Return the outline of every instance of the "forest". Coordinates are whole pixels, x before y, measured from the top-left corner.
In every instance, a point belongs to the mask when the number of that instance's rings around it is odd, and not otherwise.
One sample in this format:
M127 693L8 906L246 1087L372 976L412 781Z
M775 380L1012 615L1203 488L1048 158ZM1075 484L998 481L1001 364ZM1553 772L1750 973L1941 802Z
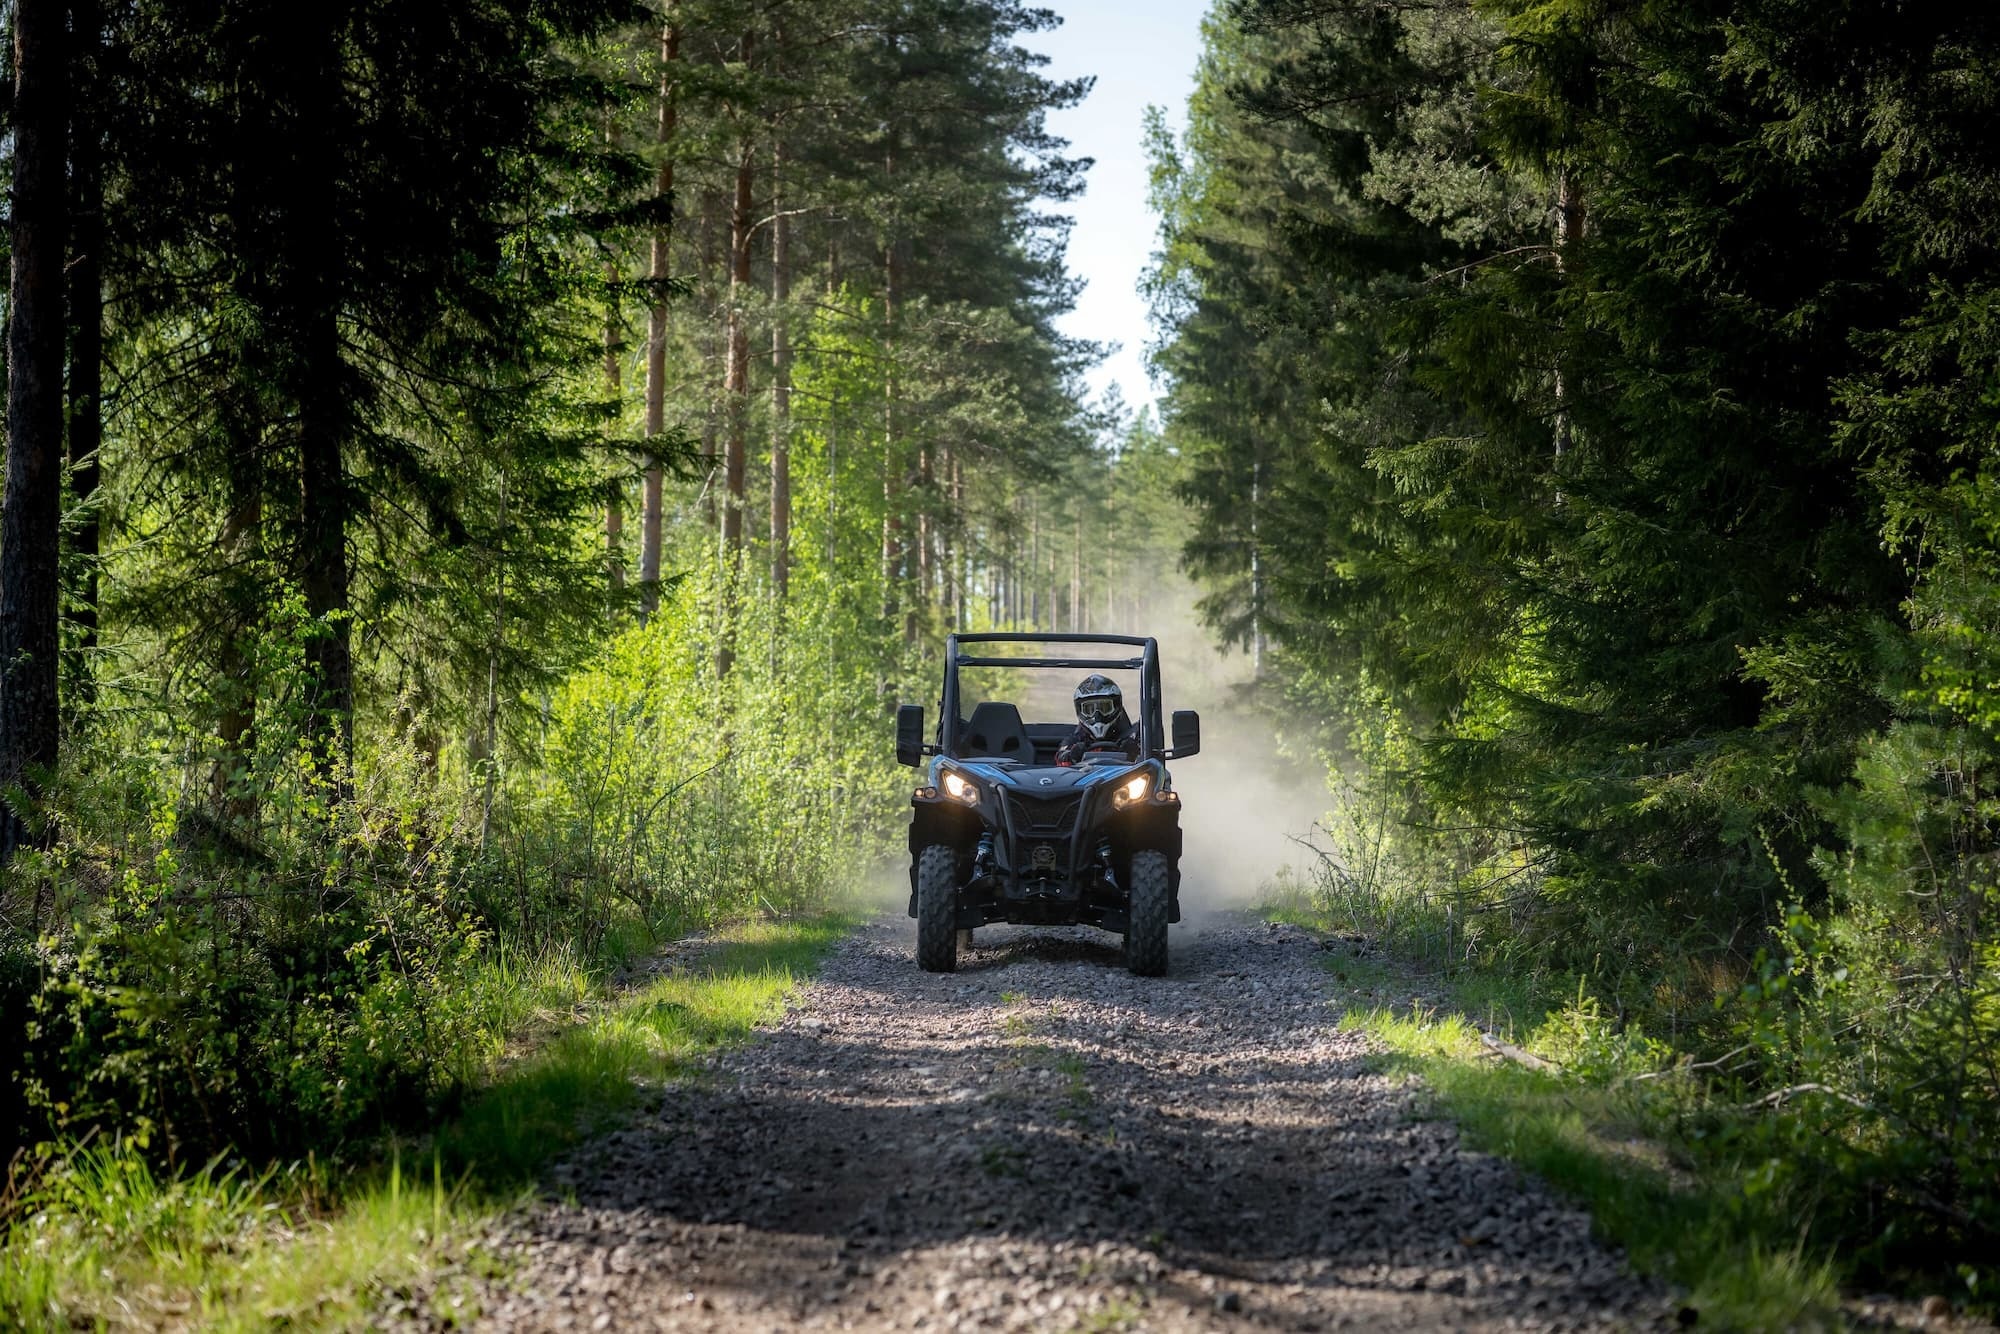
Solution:
M1214 11L1186 135L1150 131L1163 248L1152 275L1167 426L1197 518L1186 556L1208 579L1211 618L1240 639L1269 636L1276 671L1347 783L1322 902L1444 968L1522 976L1567 997L1568 1063L1613 1082L1676 1067L1698 1073L1664 1116L1681 1142L1864 1282L1929 1271L1990 1299L2000 1238L2000 839L1993 793L2000 649L1993 328L2000 152L1983 128L1995 105L2000 16L1986 6L1764 3L1645 5L1566 0L1379 5L1338 0L1247 0Z
M10 1253L116 1173L205 1180L308 1162L362 1172L472 1103L543 1001L599 985L691 931L822 911L901 852L908 789L888 743L896 704L927 699L951 629L1148 630L1185 569L1216 637L1255 656L1259 698L1329 779L1312 911L1441 976L1518 983L1576 1079L1659 1091L1662 1131L1852 1284L1934 1289L1991 1309L2000 1236L2000 765L2000 482L1984 468L1999 431L2000 12L1953 4L1570 0L1217 0L1184 130L1151 119L1155 414L1085 389L1102 348L1058 330L1082 279L1065 265L1066 214L1090 167L1046 123L1087 96L1028 45L1061 19L1022 0L351 0L11 0L7 132L6 442L0 536L0 1144ZM0 1267L0 1323L91 1318L47 1258Z
M1168 501L1155 437L1106 448L1123 410L1081 402L1075 372L1092 353L1053 330L1072 293L1055 204L1078 190L1081 170L1042 122L1084 89L1046 79L1019 41L1055 20L1018 4L368 3L319 11L229 0L212 5L22 5L13 10L11 293L0 753L7 825L0 1001L14 1030L0 1118L17 1144L121 1134L176 1160L325 1150L449 1105L497 1021L468 1000L497 956L618 958L743 911L811 904L895 839L897 784L883 727L943 629L975 620L1056 626L1139 615L1127 569L1170 559L1170 536L1104 557L1079 536L1124 491Z

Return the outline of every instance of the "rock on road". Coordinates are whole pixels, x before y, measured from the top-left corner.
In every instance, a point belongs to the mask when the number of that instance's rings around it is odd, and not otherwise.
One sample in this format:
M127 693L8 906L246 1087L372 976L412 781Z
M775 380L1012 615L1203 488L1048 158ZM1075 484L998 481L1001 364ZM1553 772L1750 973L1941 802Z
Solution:
M668 1089L648 1113L561 1166L556 1180L574 1196L515 1213L494 1243L511 1270L479 1299L481 1325L528 1330L1007 1329L1632 1329L1667 1323L1668 1297L1591 1239L1587 1218L1500 1160L1462 1148L1449 1124L1417 1116L1416 1093L1371 1070L1363 1037L1343 1031L1315 941L1299 930L1220 915L1174 933L1171 976L1137 979L1120 968L1117 938L1085 930L986 929L953 976L918 972L906 922L881 917L842 942L784 1018L748 1045L723 1054L708 1077Z

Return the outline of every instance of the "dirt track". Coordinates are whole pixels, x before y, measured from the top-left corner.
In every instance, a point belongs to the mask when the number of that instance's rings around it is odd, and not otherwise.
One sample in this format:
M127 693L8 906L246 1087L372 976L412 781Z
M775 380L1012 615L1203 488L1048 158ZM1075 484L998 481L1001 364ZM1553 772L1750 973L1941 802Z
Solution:
M1448 1125L1414 1117L1415 1096L1368 1070L1361 1038L1340 1031L1317 945L1307 934L1231 916L1174 931L1171 977L1136 979L1119 968L1116 938L1088 931L986 930L955 976L924 975L913 967L907 922L884 917L845 941L782 1024L560 1170L576 1201L519 1214L496 1243L514 1269L480 1300L484 1323L518 1329L1032 1329L1633 1328L1670 1324L1672 1304L1589 1238L1587 1220L1499 1161L1461 1148Z

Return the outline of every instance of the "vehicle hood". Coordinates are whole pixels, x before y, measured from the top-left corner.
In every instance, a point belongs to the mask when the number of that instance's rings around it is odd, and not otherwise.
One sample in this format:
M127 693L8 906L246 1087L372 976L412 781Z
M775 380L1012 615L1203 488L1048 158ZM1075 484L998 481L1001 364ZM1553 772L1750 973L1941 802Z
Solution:
M983 763L976 761L956 761L958 767L998 786L1035 796L1050 797L1090 788L1128 773L1137 764L1017 767Z

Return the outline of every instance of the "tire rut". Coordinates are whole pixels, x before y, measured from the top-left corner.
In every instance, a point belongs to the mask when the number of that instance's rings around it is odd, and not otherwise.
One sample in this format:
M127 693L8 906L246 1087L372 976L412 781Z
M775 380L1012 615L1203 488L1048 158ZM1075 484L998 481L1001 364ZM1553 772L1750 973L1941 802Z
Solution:
M1588 1219L1500 1160L1462 1148L1449 1124L1421 1117L1419 1095L1372 1070L1363 1038L1341 1030L1314 939L1300 930L1220 915L1174 932L1171 974L1155 980L1126 973L1116 938L1085 930L984 929L953 975L919 972L908 922L881 917L841 944L789 1013L753 1043L720 1056L707 1078L667 1089L647 1114L559 1167L555 1181L574 1198L517 1212L490 1243L512 1270L477 1299L483 1325L519 1330L690 1329L1600 1329L1671 1326L1670 1296L1590 1238Z

